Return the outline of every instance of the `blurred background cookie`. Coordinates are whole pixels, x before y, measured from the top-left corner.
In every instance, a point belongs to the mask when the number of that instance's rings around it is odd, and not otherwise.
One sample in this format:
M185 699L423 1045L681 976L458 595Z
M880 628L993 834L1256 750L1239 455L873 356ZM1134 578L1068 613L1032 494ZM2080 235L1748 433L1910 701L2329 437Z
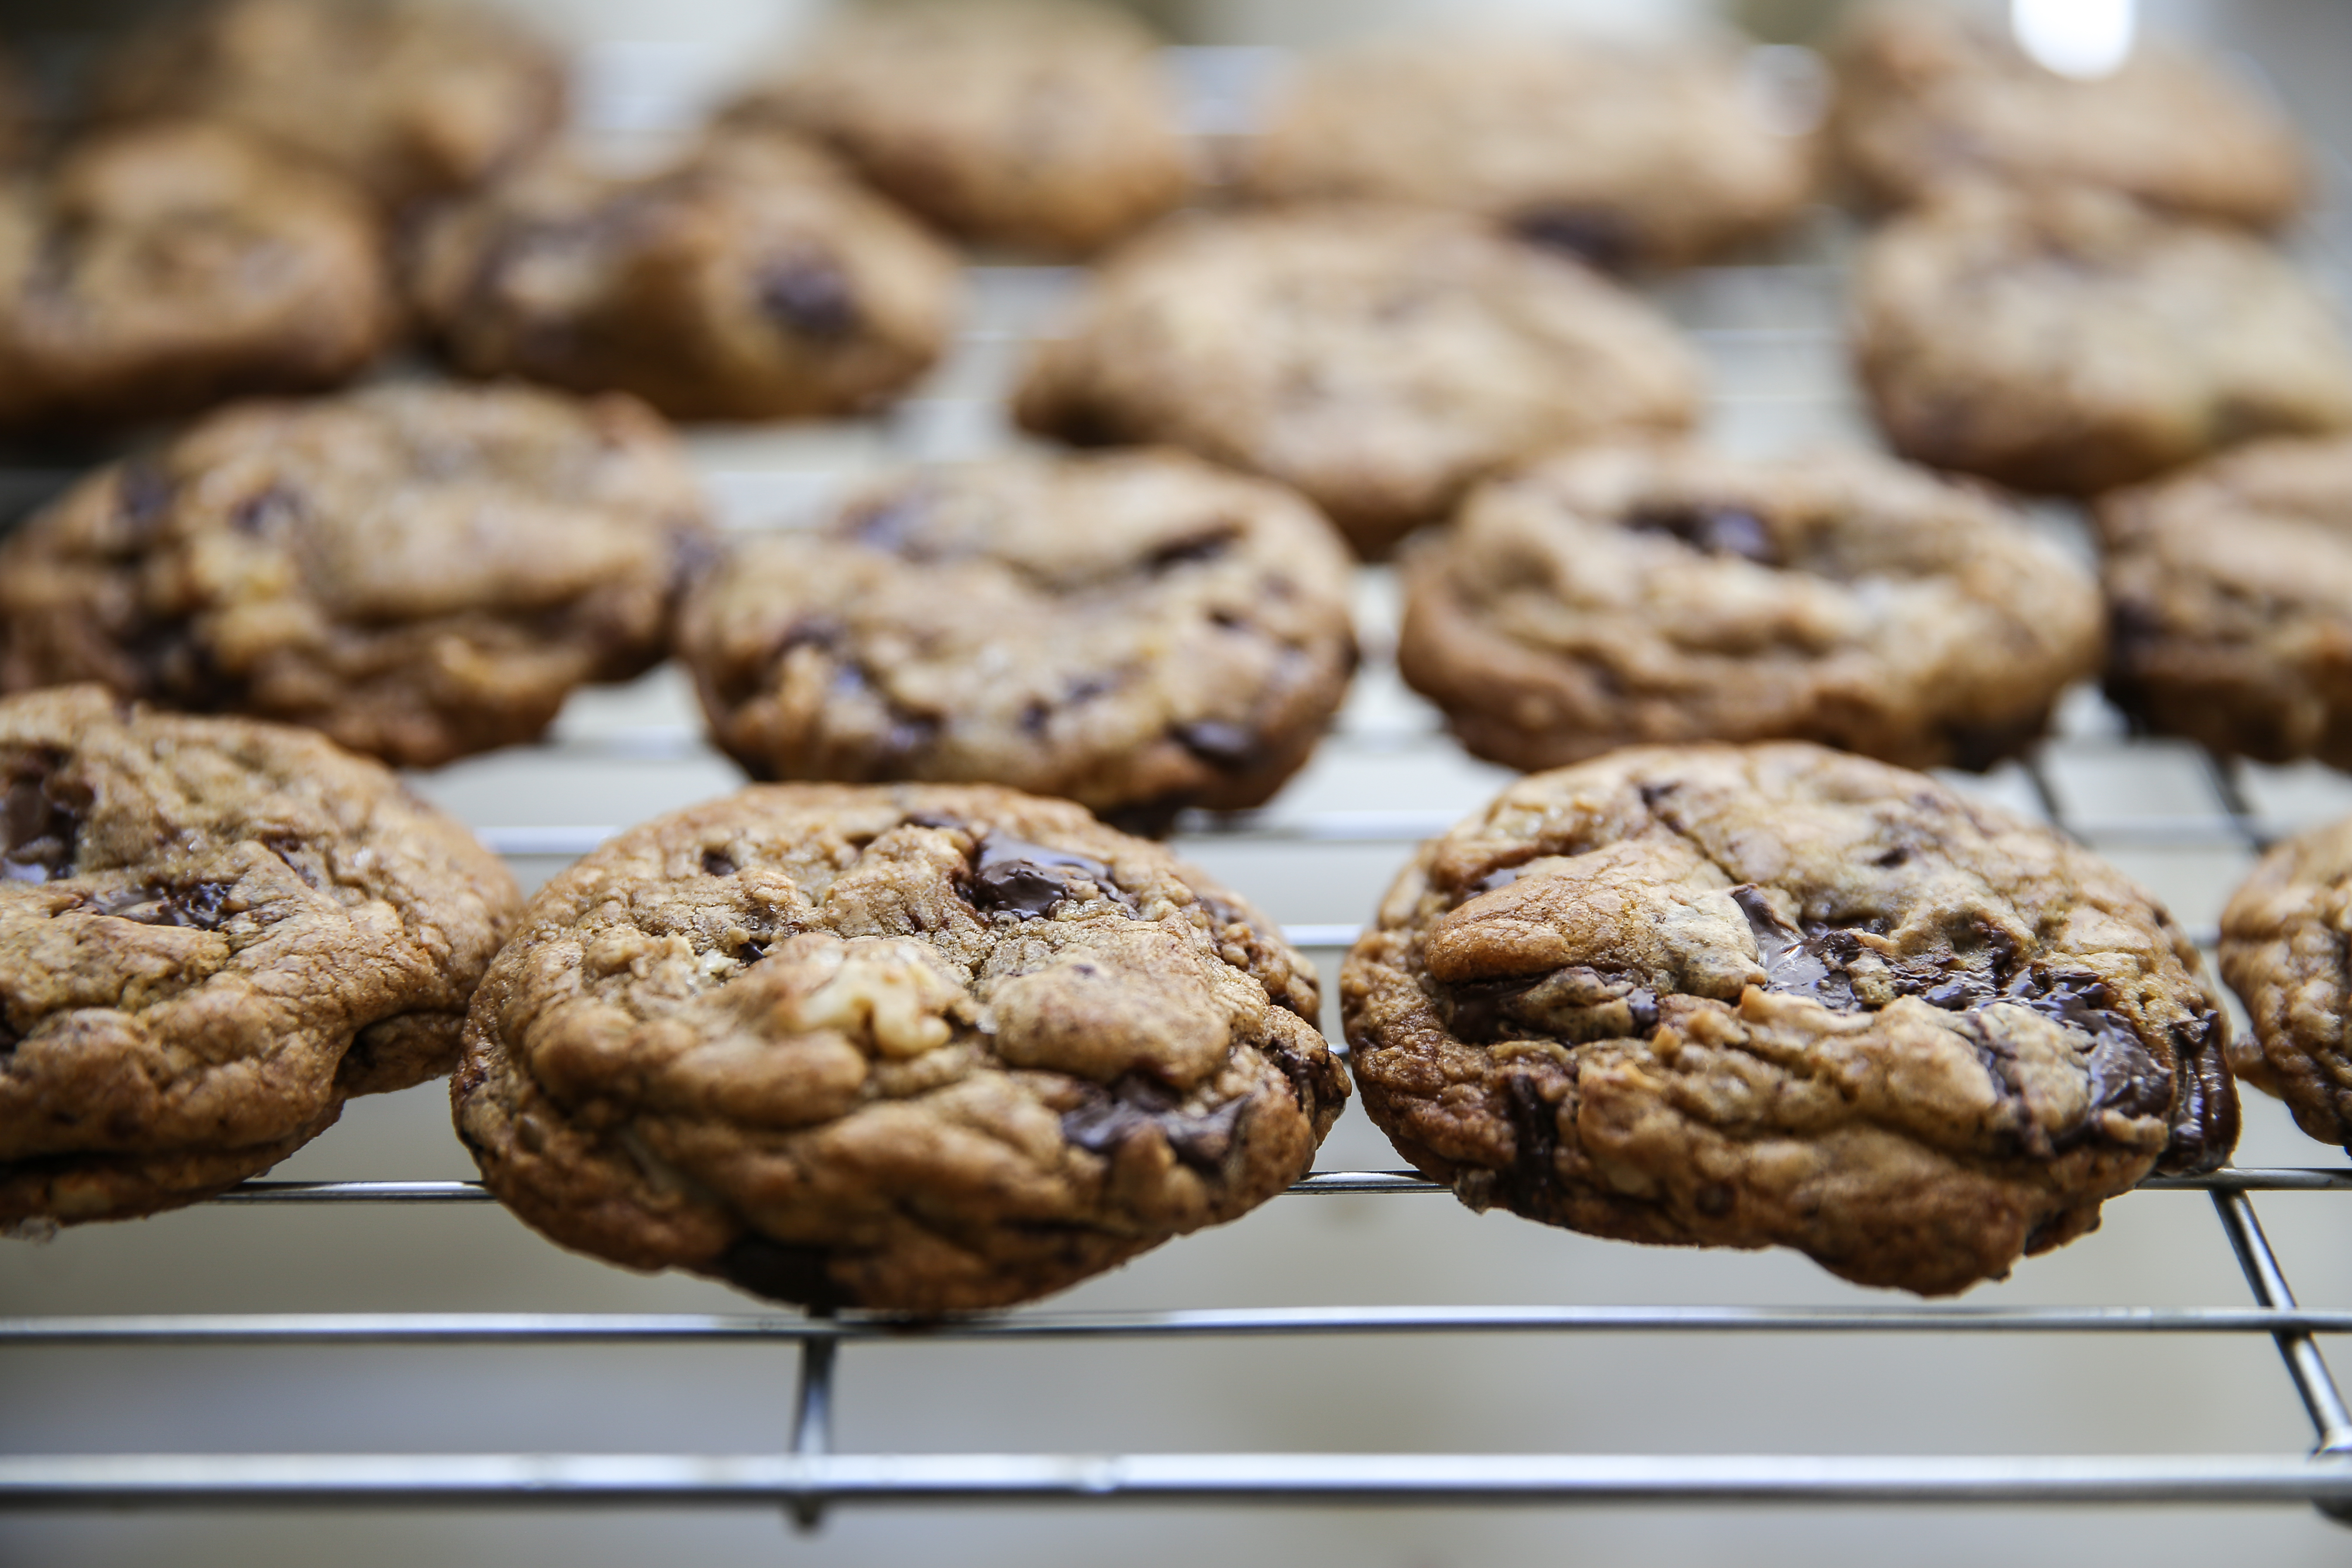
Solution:
M839 8L765 80L740 96L725 112L729 122L784 126L824 142L875 184L958 238L1054 255L1087 254L1185 200L1197 177L1156 38L1129 13L1080 0L870 0Z
M1696 418L1701 393L1698 363L1665 320L1639 299L1564 256L1512 240L1463 217L1408 208L1332 205L1179 220L1110 258L1075 304L1063 334L1036 345L1015 394L1015 415L1026 428L1081 443L1168 442L1293 485L1326 511L1366 556L1382 556L1411 528L1439 516L1471 481L1505 464L1610 433L1680 430Z
M422 236L411 285L424 322L457 367L470 375L516 375L580 391L630 391L676 418L759 419L868 412L901 391L941 353L954 327L961 286L952 255L900 210L846 178L826 155L780 133L719 134L644 174L612 174L564 154L549 155L438 216Z
M537 735L577 684L639 675L666 653L670 609L687 573L709 552L699 488L659 419L624 397L585 403L540 391L391 386L315 402L248 404L217 413L156 452L99 470L0 545L0 689L16 690L89 679L169 706L243 713L309 724L347 746L407 765L425 765Z

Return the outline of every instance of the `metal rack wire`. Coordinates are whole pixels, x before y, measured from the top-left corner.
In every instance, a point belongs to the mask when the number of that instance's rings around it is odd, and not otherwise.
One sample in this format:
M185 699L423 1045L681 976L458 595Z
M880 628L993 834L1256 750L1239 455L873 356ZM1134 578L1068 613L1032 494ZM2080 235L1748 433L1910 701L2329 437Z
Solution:
M2263 1167L2145 1182L2147 1190L2206 1194L2250 1289L2251 1307L1540 1305L1258 1307L1080 1312L1051 1310L921 1324L857 1314L374 1312L24 1316L0 1319L0 1351L377 1347L663 1344L791 1348L798 1360L793 1409L775 1451L756 1453L0 1454L0 1508L761 1504L812 1527L833 1507L924 1502L1308 1504L1892 1503L2303 1504L2352 1522L2352 1416L2322 1354L2317 1336L2352 1332L2352 1310L2300 1306L2256 1214L2252 1194L2352 1193L2352 1170ZM1345 1337L1616 1336L2267 1336L2311 1422L2310 1447L2282 1433L2277 1452L1948 1456L1561 1453L908 1453L844 1451L835 1436L843 1361L881 1346L1340 1339ZM1838 374L1838 268L1832 259L1716 270L1667 286L1666 300L1718 363L1717 415L1769 422L1794 410L1805 437L1859 428ZM2069 773L2154 755L2089 700L2076 705L2059 740L2025 763L1971 784L2095 846L2246 854L2298 824L2294 779L2200 763L2189 809L2115 809ZM1186 817L1177 830L1183 847L1241 851L1339 845L1404 847L1454 822L1457 810L1277 805L1258 813ZM1035 315L1024 302L1012 323L984 316L967 335L962 357L993 368L943 376L954 392L902 407L867 444L889 458L951 457L997 439L987 388ZM478 1206L492 1200L471 1181L249 1181L215 1203L273 1209ZM565 731L530 756L564 769L707 762L698 731L675 713L665 723ZM1373 772L1448 749L1424 711L1375 702L1352 710L1326 752ZM477 831L497 851L534 866L586 853L611 827L491 820ZM703 454L714 488L751 511L826 488L801 468L740 469L730 449ZM1425 1200L1444 1191L1407 1171L1316 1172L1290 1195ZM1029 302L1055 282L1044 270L989 269L976 281ZM1326 959L1354 940L1351 924L1290 925L1293 942ZM1194 70L1256 66L1195 50ZM2061 518L2052 527L2080 544L2079 528Z

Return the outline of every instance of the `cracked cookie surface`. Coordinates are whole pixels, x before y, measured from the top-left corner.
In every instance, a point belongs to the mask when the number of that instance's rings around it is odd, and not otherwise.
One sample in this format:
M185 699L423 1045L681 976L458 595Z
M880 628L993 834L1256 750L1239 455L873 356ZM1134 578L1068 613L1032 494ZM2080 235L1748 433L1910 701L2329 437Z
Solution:
M1699 365L1670 324L1640 300L1566 257L1499 236L1467 219L1403 208L1331 206L1173 220L1108 259L1075 307L1066 335L1037 345L1016 393L1016 415L1027 428L1084 443L1167 442L1295 486L1320 507L1366 555L1382 555L1411 527L1437 519L1470 483L1501 466L1608 435L1682 430L1696 417L1701 392Z
M1564 765L1624 744L1805 738L1909 766L1987 766L2040 733L2059 692L2097 668L2102 606L2090 575L2027 529L2017 511L1980 493L1863 452L1822 452L1780 461L1741 460L1693 449L1628 447L1567 455L1478 488L1452 522L1407 553L1398 665L1406 680L1445 710L1454 733L1477 755L1525 769Z
M510 875L465 828L409 793L387 770L306 731L240 720L194 718L124 705L94 686L0 700L0 1222L121 1219L199 1200L269 1168L333 1121L347 1096L402 1089L450 1069L468 1001L521 901Z
M1130 16L1104 5L1056 0L931 0L928 3L844 6L795 50L787 68L738 99L725 113L730 123L784 125L827 145L877 187L954 236L1052 255L1087 254L1183 201L1197 178L1156 38Z
M52 168L0 181L0 425L49 429L86 424L111 425L184 414L239 393L311 390L342 382L373 360L392 336L396 315L374 213L339 181L237 131L192 121L155 123L96 134L73 147Z
M1857 17L1834 49L1837 87L1831 137L1840 163L1870 199L1887 205L1908 205L1968 180L2074 184L2116 192L2173 212L2262 226L2281 224L2303 204L2309 178L2305 160L2291 125L2214 66L2163 39L2141 38L2116 71L2092 79L2064 76L2032 60L2001 20L1938 1L1874 5Z
M1068 798L1137 826L1157 826L1185 805L1233 810L1261 805L1307 758L1344 693L1355 657L1347 601L1351 566L1344 543L1293 493L1171 451L1055 458L1015 458L919 472L864 492L820 530L780 532L748 543L698 584L682 615L679 644L718 742L759 778L989 782Z
M850 179L826 154L781 133L745 131L711 137L656 169L628 176L599 172L566 153L545 155L436 216L423 232L410 281L420 315L455 365L471 375L516 375L579 391L629 391L677 418L763 419L871 412L903 390L938 358L952 331L961 281L952 254L901 211Z
M1341 1005L1365 1109L1414 1165L1475 1208L1496 1206L1597 1236L1661 1244L1796 1247L1845 1279L1931 1294L1956 1292L2095 1227L2100 1204L2155 1172L2204 1171L2223 1163L2237 1136L2237 1102L2222 1058L2228 1029L2187 938L2137 885L2052 832L1959 797L1928 777L1801 743L1641 749L1526 779L1415 856L1342 969Z
M988 787L761 785L625 832L545 885L477 995L452 1091L457 1126L500 1201L561 1244L637 1268L684 1268L781 1300L926 1313L1003 1306L1064 1288L1178 1235L1238 1216L1302 1176L1348 1094L1345 1076L1314 1026L1314 972L1264 917L1153 845L1105 827L1076 805Z
M1855 270L1855 359L1879 423L1897 452L1925 464L1983 475L2020 489L2084 495L2138 481L2253 437L2326 431L2352 426L2352 353L2327 304L2273 247L2235 227L2164 219L2112 195L2088 190L2007 193L1979 186L1896 217L1864 244Z
M185 709L236 711L317 727L345 746L422 767L537 735L579 682L630 679L666 655L671 610L685 576L714 549L698 487L667 428L633 399L583 401L526 388L387 386L315 402L248 404L215 415L156 452L101 469L0 543L0 689L17 689L95 679L128 695Z
M2112 631L2106 689L2117 705L2158 731L2189 737L2217 753L2280 763L2315 756L2336 768L2352 768L2352 437L2267 441L2225 454L2161 481L2102 497L2096 509Z
M562 120L565 68L553 52L492 7L440 0L208 0L170 9L128 37L101 65L94 96L100 115L130 119L179 114L228 123L273 141L358 182L391 208L473 186L552 132Z
M2306 832L2271 849L2223 909L2218 962L2224 977L2246 1006L2252 1033L2231 1042L2230 1064L2240 1079L2285 1100L2299 1128L2314 1138L2352 1151L2352 962L2347 962L2347 931L2352 931L2352 820Z
M1403 202L1478 214L1606 268L1687 265L1769 235L1793 219L1811 192L1809 143L1782 131L1743 82L1738 57L1703 46L1672 50L1552 37L1489 35L1380 38L1306 61L1288 83L1246 158L1243 187L1260 200L1350 199Z

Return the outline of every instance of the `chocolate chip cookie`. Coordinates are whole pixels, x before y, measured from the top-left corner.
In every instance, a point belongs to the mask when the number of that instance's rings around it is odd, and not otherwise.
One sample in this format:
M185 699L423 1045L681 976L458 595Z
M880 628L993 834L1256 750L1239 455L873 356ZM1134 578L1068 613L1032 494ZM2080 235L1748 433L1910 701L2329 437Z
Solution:
M557 1242L638 1268L684 1268L781 1300L927 1313L1002 1306L1056 1290L1194 1228L1235 1218L1303 1175L1349 1090L1317 1029L1314 972L1264 917L1152 845L1101 826L1078 806L989 787L769 785L664 817L622 835L544 886L477 995L453 1091L457 1126L498 1197Z
M744 132L710 139L663 167L632 177L595 172L567 156L550 156L448 211L425 232L412 283L420 312L457 365L472 375L514 374L577 390L633 392L677 418L759 419L867 412L901 391L936 360L953 329L960 279L953 257L909 217L850 181L825 155L780 134Z
M577 683L638 675L666 654L670 611L685 577L714 550L698 486L667 428L644 406L620 396L588 402L528 389L396 385L314 402L247 404L216 414L159 449L94 473L0 544L0 690L91 680L176 708L235 711L308 724L352 748L423 767L537 735Z
M1406 680L1445 710L1454 731L1479 756L1525 769L1561 766L1630 743L1788 738L1819 741L1907 766L1987 766L2039 735L2061 690L2098 668L2102 605L2091 576L2028 530L2013 508L1924 472L1861 452L1827 452L1777 461L1738 460L1694 449L1607 447L1556 458L1475 490L1453 522L1408 552L1399 663Z
M2100 1204L2153 1173L2205 1172L2224 1162L2237 1136L2237 1104L2222 1056L2228 1029L2187 937L2136 884L2054 833L1969 801L1925 776L1799 742L1635 750L1526 779L1415 856L1345 963L1339 984L1352 1067L1367 1110L1411 1163L1475 1208L1498 1207L1598 1236L1660 1244L1797 1247L1844 1279L1930 1294L1954 1293L2095 1228Z
M846 6L796 51L787 68L739 99L726 113L730 122L786 126L828 145L873 184L953 235L1055 256L1089 253L1186 199L1196 174L1154 37L1130 16L1101 5L1061 0L929 0Z
M2191 738L2214 752L2277 763L2315 756L2337 768L2352 768L2352 437L2266 441L2221 456L2163 481L2103 497L2096 513L2105 546L2103 571L2113 626L2106 689L2116 703L2153 730Z
M2352 819L2303 834L2271 849L2224 909L2218 961L2224 977L2246 1006L2252 1036L2231 1041L2228 1058L2238 1078L2284 1100L2303 1131L2322 1142L2352 1149L2352 972L2347 972L2345 932L2352 927Z
M1719 254L1781 229L1801 208L1812 187L1810 142L1781 129L1744 85L1737 56L1702 46L1670 51L1547 36L1474 35L1383 38L1307 61L1277 101L1244 168L1244 190L1260 199L1362 199L1405 202L1454 209L1500 220L1533 240L1561 247L1602 267L1679 266Z
M394 331L395 311L373 212L339 181L228 128L178 121L99 134L73 148L53 170L0 179L0 426L50 429L182 415L238 393L307 390L342 382L374 358Z
M1880 423L1899 452L1934 466L1975 472L2022 489L2084 495L2140 480L2246 438L2352 426L2352 357L2326 303L2270 247L2233 227L2166 220L2118 196L2089 190L2004 193L1979 186L1895 219L1863 247L1856 276L1856 360Z
M1029 429L1084 443L1169 442L1288 483L1307 494L1369 557L1383 554L1412 526L1438 518L1471 482L1503 465L1614 433L1680 430L1696 417L1701 394L1699 366L1671 326L1639 300L1561 254L1515 242L1466 219L1414 209L1339 206L1175 220L1110 259L1078 302L1065 336L1038 344L1017 391L1016 415Z
M468 1001L521 902L511 876L466 829L417 799L380 764L346 754L313 732L250 721L179 716L123 704L100 688L85 686L0 700L0 1223L122 1219L200 1200L275 1164L334 1121L347 1096L401 1089L449 1070Z
M2272 108L2203 60L2167 40L2143 38L2114 73L2088 79L2063 75L2032 59L2000 17L1941 3L1874 5L1861 13L1835 51L1837 87L1831 138L1842 167L1867 199L1886 205L1910 205L1968 180L2078 184L2113 191L2177 213L2261 226L2281 224L2303 204L2308 185L2307 164L2294 130Z
M760 778L998 783L1074 799L1129 826L1157 831L1182 806L1235 809L1261 805L1307 758L1344 694L1354 661L1346 547L1322 519L1289 491L1173 452L1017 458L913 474L866 491L820 530L778 533L748 543L698 585L682 616L679 641L718 743Z
M238 125L352 178L393 208L474 186L549 135L563 119L564 65L546 45L517 26L505 11L446 0L205 0L161 9L100 65L94 96L98 113L107 117L193 116Z

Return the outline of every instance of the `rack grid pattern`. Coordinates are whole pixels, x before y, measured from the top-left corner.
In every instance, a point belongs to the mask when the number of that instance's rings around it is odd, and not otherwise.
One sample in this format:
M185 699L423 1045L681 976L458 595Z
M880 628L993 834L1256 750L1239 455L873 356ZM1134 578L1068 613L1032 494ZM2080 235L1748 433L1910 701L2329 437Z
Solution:
M0 1350L244 1346L689 1343L793 1348L799 1372L787 1438L776 1452L733 1455L574 1453L0 1455L0 1508L310 1505L768 1505L811 1527L833 1506L928 1502L1469 1504L1605 1502L2305 1504L2352 1523L2352 1416L2321 1352L2318 1335L2352 1332L2352 1310L2301 1307L2255 1214L2254 1193L2352 1193L2352 1168L2272 1168L2149 1180L2146 1188L2205 1194L2242 1271L2253 1305L2225 1307L1346 1306L1076 1312L1044 1310L919 1325L864 1315L415 1312L0 1317ZM836 1377L852 1351L878 1344L1485 1335L2168 1335L2268 1337L2311 1424L2310 1447L2283 1432L2278 1453L2046 1456L1358 1453L855 1453L835 1444ZM2105 850L2204 851L2239 862L2287 831L2352 808L2352 784L2314 772L2225 764L2131 736L2095 696L2079 692L2033 757L1963 784ZM700 461L734 528L786 521L856 474L888 461L961 457L1006 442L998 390L1071 278L1060 268L974 268L975 321L930 388L876 424L750 442L725 435L698 441ZM1715 437L1755 450L1867 433L1843 377L1839 315L1845 230L1827 216L1785 262L1695 272L1655 289L1715 363ZM1318 805L1311 803L1180 822L1180 848L1240 854L1336 845L1405 847L1453 823L1460 809ZM1323 753L1372 777L1452 754L1452 744L1381 662L1384 579L1371 573L1367 670ZM707 769L715 758L676 700L651 723L567 719L554 738L520 754L526 770ZM275 1207L487 1205L489 1195L470 1181L249 1182L215 1202ZM593 848L610 826L518 823L475 813L478 833L528 877ZM1292 1198L1340 1194L1425 1202L1444 1193L1410 1171L1319 1171L1292 1188ZM2343 298L2352 275L2329 218L2310 226L2301 247ZM2158 810L2108 796L2116 771L2162 773L2177 785ZM1357 929L1329 922L1289 926L1291 940L1326 960L1347 947ZM1186 68L1218 80L1264 65L1195 49ZM2087 552L2080 520L2053 508L2042 520L2060 540ZM0 476L10 496L54 486L56 476L28 469Z

